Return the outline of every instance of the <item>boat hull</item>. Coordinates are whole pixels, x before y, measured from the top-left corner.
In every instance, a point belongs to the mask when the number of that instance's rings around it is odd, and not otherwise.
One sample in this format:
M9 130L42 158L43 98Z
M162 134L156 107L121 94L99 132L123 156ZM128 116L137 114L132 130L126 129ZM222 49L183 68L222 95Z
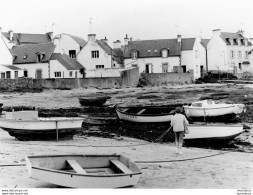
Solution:
M243 125L233 125L219 124L215 124L209 125L205 124L199 125L191 124L187 126L190 132L189 134L185 134L184 140L189 141L193 141L208 140L212 141L213 140L226 140L228 141L234 138L239 135L243 132Z
M116 188L129 186L136 185L140 177L141 173L139 169L135 164L125 157L113 155L85 155L87 156L79 155L71 155L65 156L48 156L47 159L43 159L43 157L35 157L39 159L34 162L34 157L26 157L26 162L29 176L33 178L48 182L57 185L66 187L77 188ZM133 172L126 174L121 173L115 174L111 173L107 174L97 174L91 173L81 174L73 172L69 172L68 170L64 170L66 167L66 160L71 159L77 161L83 169L88 170L94 168L102 169L109 166L109 160L116 159L122 159L121 162L125 161L125 165Z
M15 137L20 140L34 140L57 139L61 139L72 138L75 133L79 130L80 130L82 125L83 119L79 118L78 118L53 117L55 118L39 118L35 120L20 120L4 119L0 119L0 128L8 132L10 135Z
M79 103L83 106L96 106L100 107L101 106L109 99L111 98L108 96L104 96L106 97L79 97Z
M198 107L184 106L184 110L187 117L191 118L192 117L213 117L226 115L233 114L238 114L243 112L244 109L245 108L239 105L226 105L220 107L212 108Z
M163 122L167 122L171 121L173 114L167 114L161 115L163 114L151 115L141 115L135 114L125 113L118 109L116 109L117 114L120 119L132 122L141 123L154 123Z

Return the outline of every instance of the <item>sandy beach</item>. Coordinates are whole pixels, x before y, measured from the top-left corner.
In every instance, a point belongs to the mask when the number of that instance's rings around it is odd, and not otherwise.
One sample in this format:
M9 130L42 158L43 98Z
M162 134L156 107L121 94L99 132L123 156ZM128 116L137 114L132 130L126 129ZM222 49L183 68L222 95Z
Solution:
M191 147L183 149L184 155L179 155L175 153L175 147L173 143L153 143L142 140L126 137L105 138L89 136L85 137L75 136L73 140L57 141L19 141L12 137L7 132L0 130L0 188L56 188L57 186L41 181L36 180L28 177L25 165L25 157L31 155L75 154L104 154L115 153L122 154L128 157L133 161L141 168L142 174L141 178L138 184L131 188L188 189L230 189L253 188L253 154L251 153L216 150L197 148ZM115 94L109 102L107 102L107 106L113 106L113 104L118 104L135 103L127 99L127 94L130 98L130 92L139 95L144 92L152 92L153 88L140 89L132 88L126 89L111 89L102 91L97 89L77 89L64 91L58 90L46 90L41 93L0 93L0 99L4 106L16 106L14 105L34 106L42 108L55 108L80 107L77 96L92 93L106 93ZM177 86L170 89L159 88L162 90L177 90ZM140 99L137 103L143 103L144 99ZM126 98L118 98L124 94ZM150 99L145 101L150 103ZM198 86L203 88L207 85L203 86ZM193 86L187 86L188 89ZM188 98L189 102L192 98ZM174 99L173 101L180 101Z

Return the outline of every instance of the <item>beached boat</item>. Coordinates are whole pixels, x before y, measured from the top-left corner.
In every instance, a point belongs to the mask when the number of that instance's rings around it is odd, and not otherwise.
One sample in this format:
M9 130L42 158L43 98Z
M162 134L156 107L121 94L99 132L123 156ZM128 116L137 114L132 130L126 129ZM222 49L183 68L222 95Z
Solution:
M189 141L226 141L224 140L228 141L231 140L242 133L243 131L243 125L237 124L224 124L215 123L211 124L190 124L189 123L188 128L190 132L189 134L185 134L184 140Z
M15 112L6 112L0 119L0 128L8 132L12 136L16 137L19 140L36 140L53 139L51 140L61 139L72 138L76 131L81 129L81 127L83 120L82 118L55 117L47 118L38 117L38 111L19 111Z
M136 185L140 177L141 172L137 165L129 159L121 155L112 154L114 155L74 155L40 156L30 156L26 157L26 163L28 171L29 176L36 179L44 181L61 186L75 188L116 188Z
M111 98L110 96L96 96L94 97L91 96L87 97L79 97L79 103L83 106L102 106L107 100Z
M197 117L214 117L226 115L234 115L242 113L245 109L245 105L243 104L232 104L220 103L216 104L214 101L210 100L204 100L202 101L194 102L189 106L184 106L183 105L186 116L190 118Z
M164 122L169 122L171 119L174 113L174 108L158 107L117 107L116 110L118 117L123 120L134 122L145 123Z

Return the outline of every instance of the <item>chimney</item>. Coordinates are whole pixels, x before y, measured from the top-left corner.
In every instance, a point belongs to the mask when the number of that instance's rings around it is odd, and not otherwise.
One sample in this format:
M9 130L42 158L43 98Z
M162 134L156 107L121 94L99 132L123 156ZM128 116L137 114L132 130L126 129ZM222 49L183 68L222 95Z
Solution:
M108 44L108 39L106 37L104 39L100 39L105 43Z
M243 36L244 32L242 29L240 31L239 29L236 33L242 36Z
M126 36L124 39L124 45L128 45L129 40L127 36L127 33Z
M53 32L49 32L45 34L48 36L52 41L53 37Z
M13 41L13 31L11 29L8 33L9 35L9 40L12 41Z
M113 49L121 48L121 41L117 40L118 41L113 42Z
M182 36L181 35L177 35L177 42L180 43L181 43L182 40Z
M88 42L95 42L96 38L96 34L88 34Z
M214 29L213 32L213 36L219 36L221 34L221 30L219 29Z

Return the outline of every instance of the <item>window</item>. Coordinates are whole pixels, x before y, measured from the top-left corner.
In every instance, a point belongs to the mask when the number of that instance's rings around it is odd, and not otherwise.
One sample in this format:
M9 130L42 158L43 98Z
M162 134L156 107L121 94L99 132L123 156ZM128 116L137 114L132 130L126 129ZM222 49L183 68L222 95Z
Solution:
M133 59L137 59L137 51L132 51L131 54L131 58Z
M242 54L241 51L238 51L238 58L241 59L242 58Z
M4 79L5 79L5 73L1 73L1 78Z
M167 49L163 49L162 52L162 58L167 58L168 56L168 50Z
M71 71L69 71L69 77L72 77L73 76L73 72Z
M99 58L99 51L91 51L91 54L92 58Z
M103 69L104 67L104 65L96 65L96 69Z
M187 72L186 71L186 65L183 65L181 66L183 70L183 73Z
M232 59L236 57L235 56L234 51L231 51L231 57Z
M54 72L55 74L55 78L56 78L59 77L57 78L61 77L61 72Z
M245 51L245 59L248 59L248 53L249 52Z
M168 63L162 63L162 73L167 73L168 71Z
M15 78L18 78L18 71L14 71L14 74Z
M23 59L27 59L28 55L27 54L23 56Z
M69 56L74 59L76 59L76 50L69 50Z
M132 67L137 68L138 66L138 64L132 64Z
M239 69L242 70L242 66L240 62L239 65Z

